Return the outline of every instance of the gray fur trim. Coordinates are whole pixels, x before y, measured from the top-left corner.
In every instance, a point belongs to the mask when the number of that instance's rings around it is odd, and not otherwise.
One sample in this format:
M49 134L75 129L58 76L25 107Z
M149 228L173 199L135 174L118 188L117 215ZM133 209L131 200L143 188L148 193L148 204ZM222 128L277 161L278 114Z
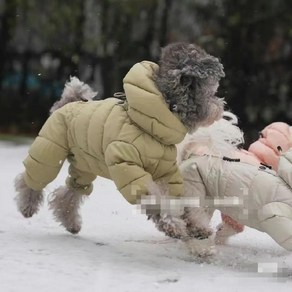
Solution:
M81 217L79 213L79 208L83 201L84 195L83 196L77 193L73 190L65 186L60 186L51 194L51 198L49 202L49 209L52 210L56 221L60 223L63 226L70 232L74 234L78 233L80 231L82 222Z
M16 195L15 199L18 211L25 217L27 218L31 217L39 211L39 209L43 202L44 197L43 196L43 192L41 191L36 191L32 189L27 186L24 180L24 174L22 173L15 178L14 183L15 189L18 194Z
M223 100L215 96L216 91L219 84L219 79L225 76L222 65L218 59L208 54L201 48L193 44L183 43L175 43L167 46L163 49L159 63L159 71L155 73L154 82L162 94L169 106L171 111L176 113L189 132L192 132L200 126L206 126L221 118L225 104Z
M65 83L65 87L62 94L61 99L54 103L54 104L50 110L51 115L55 110L56 110L68 103L78 101L89 101L93 99L97 94L97 93L92 90L90 86L81 81L76 77L70 77L70 81Z

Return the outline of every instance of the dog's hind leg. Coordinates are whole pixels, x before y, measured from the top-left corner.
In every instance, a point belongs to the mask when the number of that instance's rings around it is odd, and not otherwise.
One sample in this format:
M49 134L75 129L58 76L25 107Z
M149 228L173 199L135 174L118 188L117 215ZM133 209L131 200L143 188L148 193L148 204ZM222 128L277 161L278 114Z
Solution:
M41 190L36 191L27 186L24 179L24 173L21 173L15 178L14 183L15 189L17 193L15 199L17 207L17 208L22 215L27 218L31 217L38 212L39 209L43 202L44 197L43 195L43 191Z
M92 182L96 177L96 175L91 173L82 171L76 168L71 164L69 168L69 175L66 180L66 186L61 186L56 189L51 195L49 202L49 207L53 212L55 219L70 232L74 234L78 233L80 231L82 222L81 216L79 212L80 207L85 197L87 197L92 192L93 188Z
M49 201L49 207L52 211L56 221L66 228L66 230L72 233L72 234L76 234L80 231L81 227L82 221L81 217L79 213L79 210L84 198L86 195L80 193L73 189L69 188L66 186L60 186L53 192Z

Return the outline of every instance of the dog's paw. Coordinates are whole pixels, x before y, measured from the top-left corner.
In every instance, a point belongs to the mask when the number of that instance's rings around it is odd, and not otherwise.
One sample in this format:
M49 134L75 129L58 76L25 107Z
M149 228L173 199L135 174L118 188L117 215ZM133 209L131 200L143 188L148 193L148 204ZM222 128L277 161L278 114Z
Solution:
M27 186L24 179L24 174L22 173L15 178L14 183L15 189L17 193L17 194L14 199L15 200L18 211L26 218L30 218L31 217L39 211L40 207L43 203L44 197L43 199L43 194L42 190L38 191L36 191Z
M79 209L82 202L84 196L65 186L61 186L52 192L51 198L49 202L49 209L52 210L56 221L60 223L61 226L65 227L67 231L73 234L77 234L81 230L82 222L81 217L79 213Z
M81 224L77 223L73 224L75 225L69 226L65 226L66 230L71 233L74 234L78 234L80 232L81 228Z
M153 216L149 217L153 220L157 229L162 232L167 236L174 238L178 238L179 239L187 237L186 226L186 222L179 218L167 215L155 215L157 216Z
M34 206L28 205L26 206L22 206L18 208L19 212L26 218L30 218L31 217L35 214L37 213L39 208Z
M201 258L207 258L216 254L216 250L214 241L213 237L209 237L204 239L199 239L193 238L186 241L186 244L188 249L192 256L193 256Z
M18 211L26 218L30 218L31 217L38 212L43 202L43 196L41 192L33 191L31 190L30 192L20 193L15 197L15 199Z

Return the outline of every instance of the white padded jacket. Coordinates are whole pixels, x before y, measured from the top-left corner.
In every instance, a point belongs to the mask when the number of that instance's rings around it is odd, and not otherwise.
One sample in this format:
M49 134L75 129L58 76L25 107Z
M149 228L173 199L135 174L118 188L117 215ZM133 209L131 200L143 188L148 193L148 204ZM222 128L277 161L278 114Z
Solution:
M217 209L243 224L268 234L279 244L287 250L292 250L292 149L281 155L279 163L278 173L275 172L264 166L256 166L235 160L216 157L208 155L203 156L197 155L193 155L188 159L182 162L180 166L180 170L184 178L185 188L185 196L189 198L197 197L200 203L199 205L210 210Z

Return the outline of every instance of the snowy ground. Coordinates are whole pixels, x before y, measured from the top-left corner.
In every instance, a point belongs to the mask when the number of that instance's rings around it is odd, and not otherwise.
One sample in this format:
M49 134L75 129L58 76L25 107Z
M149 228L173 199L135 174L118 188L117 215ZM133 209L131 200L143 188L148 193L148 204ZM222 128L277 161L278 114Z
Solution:
M45 204L39 213L30 219L24 219L16 210L14 203L13 180L16 174L22 171L22 160L26 156L28 145L18 145L6 142L0 142L0 223L0 292L30 291L57 292L77 292L113 291L117 292L136 291L198 291L211 292L262 291L292 291L292 254L282 249L266 235L250 229L232 239L228 245L218 249L218 255L209 263L198 263L190 256L182 243L165 237L156 230L151 222L147 221L144 215L137 214L134 207L129 205L116 190L112 182L99 178L95 183L95 191L88 199L82 209L83 219L83 230L76 236L66 233L53 219ZM47 194L62 182L66 175L65 168L56 181L47 187ZM213 222L218 223L218 215Z

